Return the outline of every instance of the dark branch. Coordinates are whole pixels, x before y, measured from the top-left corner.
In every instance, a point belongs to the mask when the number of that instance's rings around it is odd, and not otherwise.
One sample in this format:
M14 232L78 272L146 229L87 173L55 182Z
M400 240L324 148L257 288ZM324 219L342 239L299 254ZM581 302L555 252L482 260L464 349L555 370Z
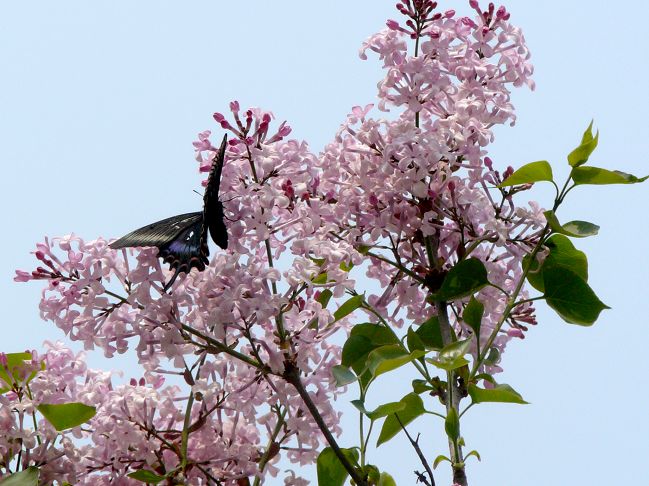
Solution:
M412 438L403 424L396 413L394 414L402 429L406 435L416 452L430 479L430 482L427 481L424 475L415 471L415 474L417 474L419 480L423 482L429 486L435 486L435 482L432 470L418 444L419 436L418 434L416 441Z
M348 460L338 445L335 439L329 430L318 410L301 380L298 369L291 363L287 361L285 364L285 371L283 376L286 381L294 386L308 409L313 418L329 444L334 453L357 486L367 486L368 484L366 480L360 476L358 472Z

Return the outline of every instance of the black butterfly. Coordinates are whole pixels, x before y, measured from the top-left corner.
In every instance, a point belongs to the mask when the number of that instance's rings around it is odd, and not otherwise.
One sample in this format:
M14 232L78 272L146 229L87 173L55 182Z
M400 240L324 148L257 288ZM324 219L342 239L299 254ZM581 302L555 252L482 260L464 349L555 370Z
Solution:
M208 262L209 250L207 242L207 236L208 230L214 242L223 249L227 249L228 243L227 231L224 221L223 205L219 200L219 187L227 140L227 134L223 139L218 154L213 161L204 195L204 202L203 211L183 214L164 219L136 230L111 243L109 246L114 249L129 247L141 247L154 246L158 248L158 256L175 271L171 279L164 287L165 291L170 288L181 271L187 273L193 268L197 268L202 272Z

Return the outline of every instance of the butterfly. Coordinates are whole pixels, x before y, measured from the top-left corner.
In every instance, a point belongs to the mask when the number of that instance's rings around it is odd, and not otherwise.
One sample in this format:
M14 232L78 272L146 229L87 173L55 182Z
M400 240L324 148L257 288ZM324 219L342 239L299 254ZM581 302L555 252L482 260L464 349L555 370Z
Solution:
M186 213L161 220L138 229L111 243L109 248L116 249L131 247L158 247L158 255L164 262L169 264L174 273L170 280L164 286L165 292L169 289L181 272L188 273L193 268L203 271L208 263L209 250L207 242L207 235L208 231L213 241L223 249L227 249L228 243L227 229L224 223L223 205L219 199L219 188L227 141L227 134L223 139L219 150L212 163L203 199L203 210L198 212Z

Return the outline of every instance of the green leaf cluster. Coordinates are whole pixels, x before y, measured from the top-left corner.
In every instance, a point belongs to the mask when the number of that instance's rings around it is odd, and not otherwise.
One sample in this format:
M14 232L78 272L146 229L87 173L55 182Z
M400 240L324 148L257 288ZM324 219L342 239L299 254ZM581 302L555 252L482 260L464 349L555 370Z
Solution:
M499 187L518 185L544 181L550 181L557 189L557 196L554 209L544 212L550 234L543 244L549 252L544 261L530 261L529 255L524 261L524 267L529 269L527 279L533 287L543 293L543 297L551 308L557 312L561 318L570 323L588 326L595 322L602 310L609 308L596 295L588 284L588 272L586 255L574 247L568 238L582 238L597 235L600 226L586 221L576 220L561 224L556 214L556 210L570 190L580 185L634 184L645 181L649 176L639 177L616 170L610 170L586 165L598 144L599 132L593 134L592 121L583 134L580 143L567 157L570 168L570 178L560 193L548 161L532 162L521 167L508 177Z

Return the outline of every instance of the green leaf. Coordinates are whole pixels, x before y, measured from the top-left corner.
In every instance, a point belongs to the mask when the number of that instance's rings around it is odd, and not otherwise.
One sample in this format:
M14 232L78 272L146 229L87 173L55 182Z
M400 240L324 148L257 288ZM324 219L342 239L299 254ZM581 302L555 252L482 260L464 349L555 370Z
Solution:
M585 221L572 221L562 225L561 224L553 211L550 210L543 213L549 225L553 232L573 237L581 238L596 235L599 230L599 226Z
M484 380L490 383L495 385L497 384L495 380L492 375L486 373L482 373L475 376L475 380Z
M538 161L536 162L528 163L518 169L497 187L501 187L518 185L543 181L553 181L553 175L551 165L546 161Z
M314 284L320 284L318 285L324 284L328 282L328 275L325 271L312 278L311 282Z
M446 456L442 455L438 455L434 461L433 464L433 469L436 469L437 467L441 462L446 461L450 463L453 462Z
M477 461L481 461L481 457L479 453L475 450L473 450L469 452L469 453L465 455L465 460L472 456L474 456L479 460Z
M350 336L363 336L370 340L376 347L390 344L398 344L400 341L390 329L380 324L368 323L362 323L354 326L350 332Z
M472 296L469 302L465 308L463 313L462 318L473 330L476 336L480 336L480 332L481 322L483 317L484 311L484 305L478 300L473 296Z
M527 404L527 403L518 392L517 392L507 384L499 384L490 389L486 389L480 388L473 384L469 384L468 391L471 398L474 403L496 402L503 403L508 403Z
M433 386L432 388L425 380L416 379L412 381L412 387L414 392L418 394L425 393L425 392L433 390Z
M360 335L350 335L343 347L342 354L342 358L341 362L343 366L350 367L358 374L364 370L365 366L365 362L369 353L378 347L378 345L374 344L368 337Z
M362 305L364 299L362 295L355 295L343 303L334 313L335 322L343 318L352 313Z
M309 257L311 261L313 261L318 267L322 267L325 264L326 260L325 258L321 258Z
M359 253L363 255L367 255L372 248L372 246L364 245L359 245L356 249Z
M444 361L438 360L431 358L426 359L426 361L435 366L446 371L452 371L463 367L469 364L469 362L466 358L462 357L456 359L452 361Z
M96 413L96 407L77 402L58 404L40 404L37 408L54 428L58 431L64 430L78 426L94 417Z
M406 409L406 405L402 402L391 402L379 406L373 411L366 414L372 421L374 421L380 418L388 416L398 412L401 412Z
M405 352L400 345L386 345L375 349L368 355L367 362L367 367L373 377L377 377L380 375L398 368L426 354L424 350L416 350L410 353Z
M319 304L320 303L323 308L326 308L333 294L331 290L327 289L326 289L321 292L316 300Z
M423 350L427 349L423 341L417 333L410 326L407 332L407 340L406 340L408 348L411 352L417 350Z
M468 352L471 340L470 338L465 340L453 342L440 351L437 359L428 358L426 361L438 367L447 371L451 371L459 368L469 363L463 356Z
M317 302L320 303L323 309L326 308L331 299L333 294L330 289L325 289L321 291L316 299ZM311 329L317 329L319 328L317 316L309 321L308 327Z
M396 483L392 476L385 472L382 472L379 479L377 486L396 486Z
M458 414L455 408L452 407L448 409L447 416L445 420L445 430L448 437L453 441L457 440L459 433L460 423Z
M351 262L348 263L343 261L343 262L340 263L339 268L344 271L347 272L349 272L354 268L354 264Z
M588 261L585 253L576 249L569 238L560 234L556 234L547 239L544 245L548 248L549 252L540 268L537 262L533 263L527 275L528 282L538 291L544 292L543 275L543 265L558 266L574 272L586 282L588 279ZM529 254L524 258L523 265L526 265L529 260Z
M357 375L346 366L337 365L332 367L332 374L335 380L337 387L341 387L357 381Z
M38 486L39 482L39 471L38 467L31 466L17 473L12 474L4 479L0 484L3 486ZM31 360L31 354L30 357Z
M349 337L343 346L342 355L342 365L352 367L357 374L364 370L366 359L370 352L379 347L388 344L398 344L399 340L390 330L383 326L377 324L367 323L362 323L353 327Z
M365 408L364 403L360 400L353 400L351 403L362 413L373 421L393 414L401 411L405 409L406 405L401 402L392 402L384 404L379 406L373 411L369 411Z
M448 301L460 299L476 292L488 284L487 272L483 263L476 258L470 258L459 262L447 273L440 289L433 297L434 300L443 301Z
M350 403L360 412L364 414L367 414L368 412L365 407L363 401L359 399L355 399L357 400L352 400Z
M369 484L373 485L377 484L380 478L380 471L375 465L367 464L362 468L360 469L361 475L367 478Z
M621 184L631 184L643 182L649 178L649 176L639 178L631 174L619 171L612 171L605 169L594 167L576 167L571 171L571 176L576 185L598 185Z
M360 475L366 478L370 485L376 485L380 478L380 472L377 466L371 464L367 464L359 469Z
M593 126L594 120L591 120L590 124L582 135L581 144L584 144L593 140L592 128Z
M326 447L319 455L317 459L317 474L319 486L343 486L348 475L347 472L338 458L330 447ZM352 465L357 463L359 455L357 449L340 449Z
M590 156L597 146L598 142L599 132L593 137L592 132L592 121L588 128L583 135L581 144L567 156L570 166L575 167L581 166L587 162Z
M432 316L418 327L418 328L415 332L427 348L436 350L440 350L444 347L439 321L437 316Z
M609 309L596 295L584 280L577 274L563 267L554 265L543 265L543 277L545 292L544 296L549 306L557 312L562 319L569 323L590 326L595 322L602 310Z
M373 377L367 371L366 362L370 353L374 350L384 345L399 343L398 338L387 328L378 324L366 323L355 325L352 329L350 336L344 344L342 354L342 364L352 368L359 378L360 385L364 390Z
M400 400L406 407L395 414L400 418L398 419L393 415L388 416L383 424L377 443L377 447L388 441L399 433L402 429L399 421L405 426L421 415L425 413L425 411L422 399L415 393L409 393Z
M7 391L11 390L14 383L20 384L24 382L26 384L33 380L37 373L36 371L31 371L30 375L25 379L26 374L28 369L32 369L32 366L25 363L27 361L31 362L33 357L31 353L27 352L22 352L18 353L9 353L5 354L7 361L6 366L0 365L0 394L4 393ZM41 365L41 369L45 369L44 361ZM2 386L4 382L7 386Z
M484 363L488 366L494 365L498 363L500 359L501 354L497 347L491 347L489 350L487 357L484 359Z
M166 479L166 476L160 476L151 471L141 469L126 475L131 478L145 483L152 484L156 484Z
M578 220L574 220L566 223L562 226L566 234L577 237L585 237L597 235L599 231L599 226L589 222Z

